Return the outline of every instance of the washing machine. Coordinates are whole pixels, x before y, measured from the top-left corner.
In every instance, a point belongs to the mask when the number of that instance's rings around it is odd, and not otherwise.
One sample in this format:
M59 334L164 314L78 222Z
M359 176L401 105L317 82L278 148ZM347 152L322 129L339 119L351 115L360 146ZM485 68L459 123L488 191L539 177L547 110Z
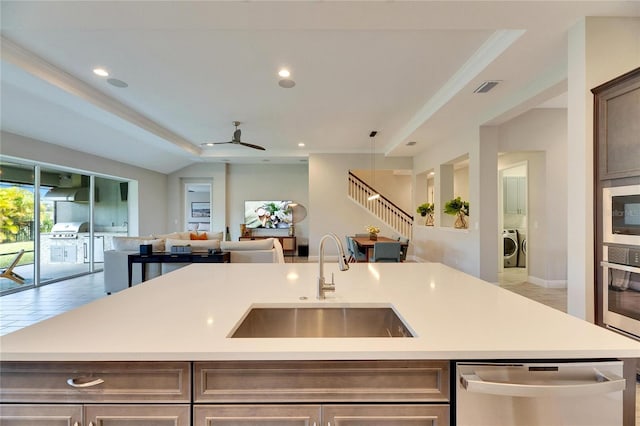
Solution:
M503 230L504 263L504 267L516 267L518 263L518 251L519 247L518 242L518 234L517 230L514 229L510 230Z
M517 266L522 268L526 267L526 249L527 243L526 232L518 231L518 251L519 249L518 257Z

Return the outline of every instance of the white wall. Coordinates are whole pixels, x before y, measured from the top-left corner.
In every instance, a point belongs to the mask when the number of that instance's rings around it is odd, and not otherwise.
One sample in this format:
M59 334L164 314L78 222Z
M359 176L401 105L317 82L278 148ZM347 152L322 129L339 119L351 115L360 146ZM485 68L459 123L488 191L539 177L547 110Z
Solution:
M500 126L498 131L499 151L505 154L498 159L498 168L502 169L525 161L528 162L528 204L527 208L528 224L528 272L531 282L547 286L560 286L566 284L567 252L567 219L568 215L567 190L568 171L565 165L567 161L567 109L533 109Z
M71 168L98 175L135 181L129 185L129 235L145 235L166 231L165 227L167 220L167 179L166 175L96 156L72 150L29 138L2 131L0 135L2 143L1 148L2 155L19 158L52 165Z
M366 210L348 198L348 174L349 170L369 168L370 156L353 154L312 154L309 158L309 230L310 258L318 257L318 245L321 237L325 234L332 232L339 236L344 245L344 236L365 232L365 226L370 225L380 226L382 235L390 235L395 232L373 216ZM407 157L391 158L381 157L376 157L376 167L382 169L412 169L412 159ZM326 244L325 249L330 256L337 253L332 244Z
M590 321L594 320L594 300L593 205L593 99L590 90L595 87L635 68L640 64L640 18L612 18L588 17L575 24L569 31L568 46L568 73L569 77L568 98L568 149L571 154L565 167L572 171L568 176L568 205L578 207L571 211L571 218L568 222L567 246L570 253L567 276L568 286L568 312L573 315Z

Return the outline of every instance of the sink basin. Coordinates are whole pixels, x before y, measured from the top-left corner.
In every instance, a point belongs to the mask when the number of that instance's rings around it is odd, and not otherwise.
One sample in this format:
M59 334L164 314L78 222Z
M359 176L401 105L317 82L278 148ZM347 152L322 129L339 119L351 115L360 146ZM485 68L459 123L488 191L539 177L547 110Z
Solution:
M414 337L408 328L391 307L253 307L235 328L230 337L235 338L271 338L346 337L377 337L381 338L398 337Z

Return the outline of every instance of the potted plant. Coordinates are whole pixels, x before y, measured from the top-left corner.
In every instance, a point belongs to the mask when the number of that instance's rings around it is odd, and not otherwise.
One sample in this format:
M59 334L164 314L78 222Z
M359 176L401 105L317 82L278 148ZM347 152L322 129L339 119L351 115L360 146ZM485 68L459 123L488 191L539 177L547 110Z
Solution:
M453 226L458 229L465 229L469 226L466 218L469 214L469 202L461 200L461 197L457 197L445 203L444 213L456 216L456 220Z
M365 228L369 234L369 236L370 240L374 241L377 240L377 235L380 231L380 229L381 228L370 225L369 225Z
M435 205L432 203L423 203L417 207L417 212L418 214L419 212L422 217L426 217L425 225L428 226L433 226L434 224L434 219L433 214L435 210Z

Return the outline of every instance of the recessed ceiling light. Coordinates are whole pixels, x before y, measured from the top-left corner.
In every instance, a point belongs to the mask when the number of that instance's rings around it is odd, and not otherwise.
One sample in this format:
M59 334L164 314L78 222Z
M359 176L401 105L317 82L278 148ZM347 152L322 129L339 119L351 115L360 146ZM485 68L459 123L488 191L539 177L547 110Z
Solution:
M97 76L105 77L109 76L109 72L102 68L96 68L94 69L93 70L94 74L99 75Z
M290 71L284 68L283 67L278 73L279 76L285 78L289 77L290 75Z
M201 143L201 146L204 147L213 147L214 145L214 143L210 142L204 142L206 143Z
M305 144L301 142L302 143L298 143L298 147L304 147L305 145Z

